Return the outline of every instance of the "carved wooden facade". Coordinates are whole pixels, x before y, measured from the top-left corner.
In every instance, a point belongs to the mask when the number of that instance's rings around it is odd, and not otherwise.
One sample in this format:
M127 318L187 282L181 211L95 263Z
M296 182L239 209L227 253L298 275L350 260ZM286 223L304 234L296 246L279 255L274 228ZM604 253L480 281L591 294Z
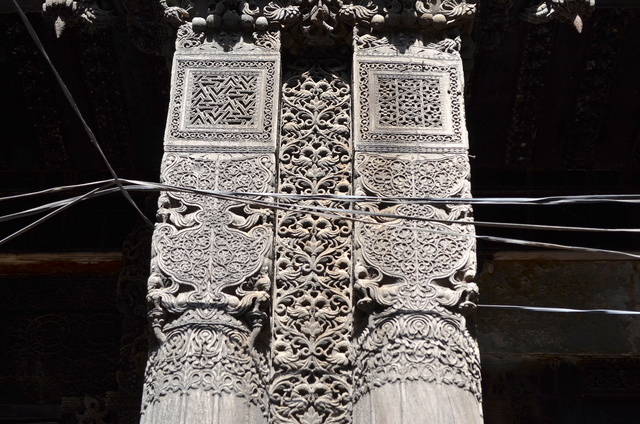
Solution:
M160 197L148 288L149 317L154 337L147 366L142 411L142 423L419 423L427 416L438 422L482 423L479 353L463 314L475 308L475 245L470 206L381 199L470 197L469 166L463 102L463 64L459 51L476 7L463 1L418 2L412 3L273 2L265 5L243 2L166 6L165 17L178 25L162 172L163 183L193 189L210 189L229 194L217 198L186 192L164 192ZM353 202L347 195L367 196L368 202ZM239 192L251 194L247 202L232 195ZM285 197L263 197L260 193L277 193Z

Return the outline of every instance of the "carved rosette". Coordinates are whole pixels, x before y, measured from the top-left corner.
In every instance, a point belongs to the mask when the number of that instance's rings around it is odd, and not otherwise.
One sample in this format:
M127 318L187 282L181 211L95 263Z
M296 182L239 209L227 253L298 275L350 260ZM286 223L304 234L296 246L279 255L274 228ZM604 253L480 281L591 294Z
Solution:
M354 285L356 304L360 315L356 317L354 391L354 423L384 422L384 416L450 414L453 422L481 423L479 354L476 341L467 327L465 315L476 308L477 287L473 282L476 264L474 231L470 206L465 204L411 204L389 202L360 204L365 210L403 216L397 219L377 218L370 224L356 222L354 230ZM462 98L462 62L458 52L418 32L382 36L356 34L354 59L355 169L354 187L357 194L379 197L460 198L470 197L468 149ZM398 400L378 408L385 398ZM438 405L438 411L429 411L427 404ZM425 220L458 221L453 224Z
M272 423L347 423L351 421L352 369L350 350L352 330L351 253L351 238L352 224L347 220L309 213L282 210L277 214L275 264L276 269L273 305L272 348L273 380L270 389ZM283 82L282 119L278 189L280 193L310 195L338 195L351 193L351 175L352 153L350 142L351 118L351 95L344 60L325 60L313 64L303 61L293 63ZM346 208L346 203L328 200L309 200L285 205L302 204L315 207Z

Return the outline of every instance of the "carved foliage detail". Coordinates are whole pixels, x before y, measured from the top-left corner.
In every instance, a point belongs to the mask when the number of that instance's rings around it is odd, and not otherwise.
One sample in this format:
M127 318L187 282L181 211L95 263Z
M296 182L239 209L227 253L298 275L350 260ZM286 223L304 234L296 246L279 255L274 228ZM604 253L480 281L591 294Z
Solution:
M356 156L356 168L360 177L359 182L368 191L377 196L405 196L410 195L436 197L469 196L470 191L468 179L470 172L468 159L461 155L451 155L419 160L412 160L394 155L363 154L359 152Z
M356 306L366 314L357 318L358 333L355 338L354 395L355 400L374 388L399 381L419 381L457 386L471 392L480 400L479 375L479 358L476 342L466 328L464 314L474 309L478 288L473 282L476 267L474 227L463 223L472 221L471 206L462 204L430 204L362 203L358 206L368 211L400 215L408 218L375 218L376 225L356 222L354 232L354 286ZM356 36L357 91L356 110L361 123L356 128L355 190L357 194L384 197L470 197L467 143L462 106L461 59L457 54L450 55L428 46L423 37L415 33L394 37ZM407 217L431 218L437 221L462 221L457 223L412 220ZM410 60L400 61L395 55L402 50ZM395 60L384 60L391 55Z
M468 301L475 299L477 288L471 281L475 272L475 245L472 226L463 224L449 224L401 219L379 219L387 225L373 225L356 223L356 249L357 254L355 287L362 296L357 305L365 310L378 305L400 310L420 311L441 305L454 308L460 306L464 308L473 307ZM413 159L395 155L380 155L359 153L356 159L357 187L366 194L376 196L469 197L469 163L465 156L439 156L431 157L423 155ZM364 208L374 211L442 220L471 221L471 208L467 205L392 205L380 208L378 204L365 204Z
M276 280L272 336L273 382L270 389L272 422L303 423L349 423L351 410L352 370L349 354L352 323L350 276L351 225L349 221L304 213L283 211L278 213L276 247ZM337 60L311 65L299 61L284 80L279 180L279 192L314 195L351 193L351 151L349 139L351 125L349 76ZM325 200L308 200L305 205L344 208L344 203Z
M145 408L169 392L186 393L190 390L201 389L213 394L225 392L243 397L266 410L266 359L253 345L266 319L265 310L271 285L269 253L272 240L271 211L248 207L241 203L188 193L162 193L159 200L158 222L153 236L151 274L148 283L148 296L151 324L157 339L157 347L151 350L145 381ZM271 155L246 157L218 154L181 154L169 153L164 156L162 178L167 184L190 188L212 188L223 191L265 192L272 186L274 164Z
M354 398L358 398L369 391L384 384L400 381L425 381L431 383L453 385L469 391L474 394L479 402L481 398L479 353L476 342L465 326L464 320L446 311L439 311L435 313L401 314L374 319L375 325L366 328L358 339L358 354L356 362L355 378L357 382Z

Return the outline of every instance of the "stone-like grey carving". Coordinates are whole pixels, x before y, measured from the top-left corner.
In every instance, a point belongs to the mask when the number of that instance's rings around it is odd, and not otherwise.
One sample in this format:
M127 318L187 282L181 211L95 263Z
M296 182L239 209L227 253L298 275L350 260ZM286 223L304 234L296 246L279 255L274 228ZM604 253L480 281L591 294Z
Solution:
M99 2L95 0L47 0L42 5L43 15L47 18L54 21L54 28L58 39L67 27L77 24L82 25L90 30L96 30L104 27L113 21L115 17L114 8L110 1Z
M277 103L276 88L279 72L274 58L280 55L269 46L255 45L254 40L264 41L262 34L256 34L256 37L231 33L221 32L213 36L195 33L186 25L179 32L177 43L180 54L176 54L173 72L172 101L167 122L165 142L166 147L181 149L187 147L193 151L205 151L213 146L219 149L234 149L238 151L273 151L272 143L276 135Z
M354 46L358 58L354 72L354 88L358 94L354 100L359 125L355 126L355 138L360 144L355 148L373 151L432 151L436 149L446 149L452 152L466 152L466 133L463 122L461 73L459 67L459 54L455 53L445 53L436 48L432 49L430 43L415 34L399 34L377 37L373 35L356 36ZM431 55L420 54L420 60L412 60L413 55L424 51L431 52Z
M158 218L152 244L151 275L148 281L149 318L155 339L151 345L145 378L141 423L258 423L267 421L269 372L267 342L262 331L268 324L269 302L272 285L273 212L237 201L181 192L164 192L159 197ZM196 38L194 42L185 42L195 31L184 27L178 39L172 74L172 91L161 176L162 182L178 187L259 193L273 191L275 184L275 122L278 107L279 53L271 48L252 44L253 36L224 33ZM277 34L270 42L277 44Z
M357 207L401 218L362 218L354 223L348 217L300 210L301 206L350 210L353 206L334 197L353 193L379 197L470 197L468 143L464 120L460 25L468 23L475 6L447 0L405 6L402 10L432 14L432 24L406 23L424 31L373 31L376 9L368 3L271 3L263 9L265 18L289 35L302 34L297 47L320 44L347 34L347 25L355 25L353 69L347 57L289 58L280 81L279 31L256 31L260 9L248 4L228 2L222 20L247 8L254 16L244 30L213 29L194 18L178 29L162 171L162 182L176 186L238 192L307 195L309 199L279 198L273 208L250 206L233 197L218 198L183 192L161 193L148 283L149 319L154 335L146 375L142 422L339 424L358 423L481 422L479 357L475 340L464 316L475 308L477 288L473 281L476 265L471 206L465 204L359 203ZM416 221L408 217L432 218L455 223Z
M538 24L548 22L554 19L558 20L571 22L576 30L581 34L583 26L583 18L591 16L595 8L595 0L544 0L536 6L529 9L523 14L523 19L534 24Z
M367 203L359 206L373 212L462 222L454 224L383 218L376 219L377 224L356 223L354 230L354 285L356 304L362 315L356 320L354 392L354 423L422 423L427 418L436 422L481 422L479 358L476 341L467 328L464 315L475 308L478 287L473 283L476 265L473 226L463 224L472 220L470 205L379 204ZM467 139L462 110L462 62L458 52L446 53L429 43L419 34L409 34L363 39L356 34L354 59L355 101L356 129L354 139L356 154L354 186L357 194L382 197L470 197Z
M349 354L352 331L351 252L351 221L308 213L282 211L277 214L275 257L275 280L273 306L272 347L273 379L270 389L272 423L343 424L351 421L352 365ZM343 60L326 60L313 63L303 60L293 63L283 82L282 123L279 159L279 192L304 195L347 194L351 192L352 149L350 143L351 117L351 92ZM348 204L331 200L309 200L300 202L305 205L345 208Z

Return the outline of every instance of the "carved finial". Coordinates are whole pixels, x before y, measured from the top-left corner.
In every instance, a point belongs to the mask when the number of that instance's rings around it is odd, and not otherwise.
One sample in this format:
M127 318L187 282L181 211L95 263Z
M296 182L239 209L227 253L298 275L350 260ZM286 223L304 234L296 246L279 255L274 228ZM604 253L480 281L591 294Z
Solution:
M554 19L558 20L571 22L578 33L581 33L583 28L583 17L589 17L592 13L595 7L595 0L546 0L538 5L528 9L522 16L525 21L537 24L548 22Z

